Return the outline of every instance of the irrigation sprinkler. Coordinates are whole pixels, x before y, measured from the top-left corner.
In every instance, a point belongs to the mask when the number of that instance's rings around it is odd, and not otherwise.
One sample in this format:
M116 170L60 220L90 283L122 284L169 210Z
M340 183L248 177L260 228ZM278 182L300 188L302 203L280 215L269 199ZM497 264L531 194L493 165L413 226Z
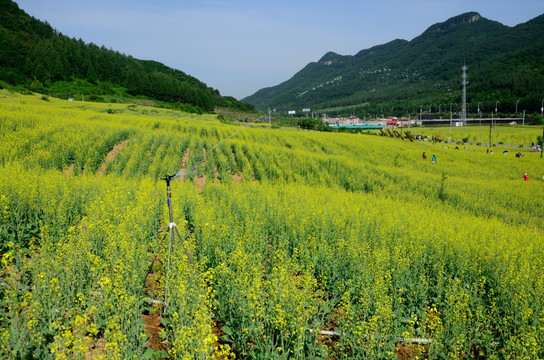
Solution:
M170 186L171 182L175 177L185 175L185 172L179 170L176 174L170 175L166 175L159 180L165 180L167 187L167 204L169 212L169 226L170 242L168 248L168 256L167 269L165 289L163 313L166 312L166 308L168 307L168 300L169 278L171 263L171 255L172 249L175 244L175 235L176 233L181 243L182 239L176 224L173 219L173 215L171 195L171 188ZM243 129L241 128L231 134L226 138L219 142L215 145L209 150L210 152L230 138L234 136ZM252 124L261 118L257 117L256 119L251 122Z
M168 306L168 297L169 279L171 259L171 254L172 248L175 243L175 235L176 233L181 243L182 239L176 224L173 220L173 214L171 196L171 190L170 185L172 180L177 176L185 175L181 171L173 175L164 175L166 176L160 179L165 181L167 186L167 204L169 211L169 224L170 242L168 248L168 258L167 267L166 282L164 299L164 303L163 314Z

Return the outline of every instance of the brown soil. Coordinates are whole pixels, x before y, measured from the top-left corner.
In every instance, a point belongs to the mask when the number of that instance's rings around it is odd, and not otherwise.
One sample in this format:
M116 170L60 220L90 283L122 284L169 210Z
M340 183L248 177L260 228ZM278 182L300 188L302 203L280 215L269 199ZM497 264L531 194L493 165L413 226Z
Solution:
M153 298L159 295L156 290L159 288L159 275L158 271L153 273L149 273L146 280L146 285L144 289L148 295L152 298Z
M201 176L203 177L199 177L195 176L194 179L194 181L198 188L200 193L204 192L203 191L204 186L206 182L206 175Z
M168 351L167 343L163 342L160 342L160 338L159 336L161 329L161 320L160 311L159 307L154 307L155 311L143 316L143 319L145 323L145 329L146 333L150 335L147 347L151 348L155 350L164 351Z
M115 160L115 159L127 144L129 140L127 139L118 144L115 145L111 151L107 154L105 159L104 160L104 161L98 169L97 171L97 175L103 175L108 165Z
M221 338L221 337L226 334L222 331L223 324L216 322L214 322L213 325L212 330L217 339L214 343L214 347L217 348L219 348L219 346L224 344Z
M238 174L240 173L236 173L232 175L233 179L235 183L241 183L243 180L243 175L242 173Z
M162 306L157 304L152 304L153 309L147 314L143 315L143 319L145 324L145 330L149 337L147 347L161 351L167 351L168 347L166 343L160 341L161 321L162 319L160 315L161 314ZM148 273L146 280L145 288L144 289L150 299L160 299L160 281L159 283L160 275L159 271ZM154 263L160 265L162 260L158 256L154 261Z
M323 344L328 347L332 354L331 360L337 358L336 353L337 349L336 348L340 338L336 335L324 335L322 334L317 336L318 343ZM326 324L322 330L333 331L338 325L339 319L343 318L343 313L342 309L338 308L334 308L333 312L329 313Z
M206 176L205 174L201 177L195 176L194 179L194 181L198 188L200 193L202 193L204 186L206 182ZM205 148L203 148L203 155L202 168L205 168L207 161L207 153Z
M86 344L89 350L86 352L85 357L86 360L90 360L99 359L103 357L105 355L103 355L105 347L104 339L102 338L101 338L97 340Z
M400 360L416 359L427 358L427 346L415 344L406 344L400 343L396 345L395 353Z
M64 174L69 177L73 176L74 172L74 163L71 163L71 164L64 168L63 171Z
M187 162L190 154L190 150L188 147L186 151L184 154L182 159L182 163L180 166L179 171L183 173L187 172L186 171ZM184 176L183 177L184 179Z

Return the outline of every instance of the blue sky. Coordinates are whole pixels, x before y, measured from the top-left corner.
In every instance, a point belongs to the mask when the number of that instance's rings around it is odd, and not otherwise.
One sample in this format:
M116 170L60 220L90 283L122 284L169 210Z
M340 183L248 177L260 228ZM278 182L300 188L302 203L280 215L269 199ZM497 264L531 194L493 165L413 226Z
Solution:
M350 56L361 50L396 39L411 40L432 25L468 11L477 11L484 17L512 27L544 13L544 0L384 0L378 1L356 0L253 0L74 0L15 0L19 7L32 16L48 22L57 30L68 36L105 46L140 59L155 60L194 76L224 94L240 99L262 88L273 86L287 80L310 62L317 61L328 51Z

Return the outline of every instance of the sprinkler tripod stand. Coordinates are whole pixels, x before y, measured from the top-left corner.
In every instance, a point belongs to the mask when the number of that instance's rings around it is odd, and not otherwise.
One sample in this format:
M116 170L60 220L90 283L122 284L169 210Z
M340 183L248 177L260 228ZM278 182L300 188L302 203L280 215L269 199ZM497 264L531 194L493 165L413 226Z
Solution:
M173 213L171 199L171 194L170 183L177 175L181 175L184 173L178 173L173 175L168 175L160 179L166 181L167 189L167 203L169 211L169 224L170 242L168 248L168 259L165 290L164 303L163 313L165 312L168 305L168 296L169 278L170 272L171 254L172 248L175 243L175 237L174 232L176 233L181 243L182 239L176 224L173 220Z

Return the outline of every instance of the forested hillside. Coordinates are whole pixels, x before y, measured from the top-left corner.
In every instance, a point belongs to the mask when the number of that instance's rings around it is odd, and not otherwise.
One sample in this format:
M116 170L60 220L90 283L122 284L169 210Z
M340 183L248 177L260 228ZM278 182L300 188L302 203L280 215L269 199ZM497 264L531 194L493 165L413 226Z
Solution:
M285 110L308 108L330 112L336 109L346 109L361 116L386 114L397 115L417 114L421 111L436 113L449 108L459 111L461 99L461 68L464 63L468 66L468 78L467 99L469 112L476 113L478 102L487 114L494 108L497 100L500 104L499 113L515 113L515 102L520 99L518 109L524 109L530 112L540 112L540 102L544 94L544 14L512 28L484 18L477 13L471 12L454 17L444 22L430 26L424 33L410 41L398 40L363 50L352 56L344 56L329 52L317 62L310 63L290 79L276 86L263 89L243 100L251 103L259 109L270 107Z
M179 70L173 69L155 61L144 61L92 43L88 44L81 39L73 39L58 32L51 26L28 15L10 0L1 0L0 5L0 69L0 86L4 81L4 86L17 86L33 91L65 97L86 92L91 98L98 99L101 94L121 93L133 96L142 96L166 102L175 102L197 106L207 111L219 106L247 110L253 107L242 103L231 97L222 97L218 91Z

